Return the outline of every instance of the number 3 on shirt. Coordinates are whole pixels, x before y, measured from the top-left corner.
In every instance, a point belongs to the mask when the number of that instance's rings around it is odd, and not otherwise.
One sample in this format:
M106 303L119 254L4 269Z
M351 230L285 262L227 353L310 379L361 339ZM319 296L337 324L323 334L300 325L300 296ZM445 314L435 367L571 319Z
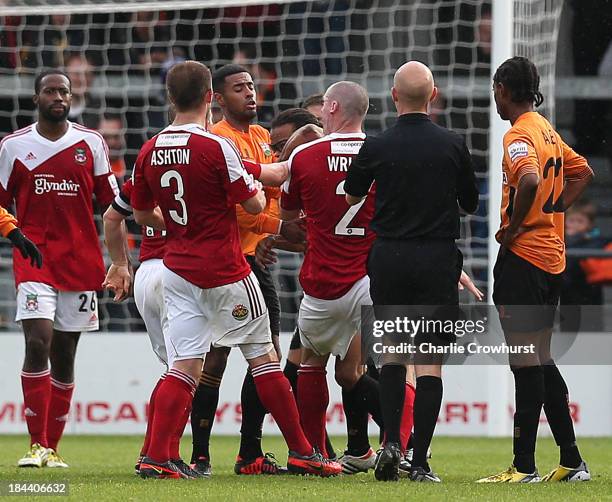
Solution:
M366 197L357 204L349 207L349 208L344 215L336 225L334 230L335 235L352 236L365 236L365 228L361 227L350 227L348 226L366 201ZM340 195L344 197L346 194L344 187L345 179L336 186L336 195Z
M172 179L176 180L176 193L174 194L174 198L181 206L181 215L175 210L169 210L169 216L177 223L184 226L187 225L188 217L186 205L183 199L184 191L184 187L183 180L179 172L175 170L169 170L163 174L160 180L162 188L166 188L171 187L171 181Z

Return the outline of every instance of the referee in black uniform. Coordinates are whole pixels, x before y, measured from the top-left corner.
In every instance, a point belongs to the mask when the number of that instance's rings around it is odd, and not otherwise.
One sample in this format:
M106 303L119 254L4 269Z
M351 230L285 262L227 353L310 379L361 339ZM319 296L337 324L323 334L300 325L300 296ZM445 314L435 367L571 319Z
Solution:
M428 114L428 105L437 95L431 71L422 63L411 61L403 65L395 74L392 95L399 117L396 124L377 137L368 137L349 169L345 184L347 203L355 205L367 194L372 182L376 183L375 213L371 226L377 236L369 256L368 267L371 297L375 305L458 305L458 286L462 265L462 257L454 241L460 236L459 206L471 214L477 209L478 196L471 156L462 136L433 123ZM430 358L424 363L415 358L417 382L414 409L414 449L411 477L414 481L440 481L427 465L426 452L432 438L442 399L441 358ZM380 374L381 404L386 435L386 443L377 460L375 475L377 480L397 480L401 453L399 432L405 391L406 367L403 362L384 361Z

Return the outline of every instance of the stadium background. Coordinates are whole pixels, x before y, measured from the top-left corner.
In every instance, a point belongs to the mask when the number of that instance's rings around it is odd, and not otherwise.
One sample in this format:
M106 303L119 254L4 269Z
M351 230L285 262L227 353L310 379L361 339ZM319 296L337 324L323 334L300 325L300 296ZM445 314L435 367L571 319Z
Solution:
M463 218L461 246L467 269L482 288L487 288L490 232L497 226L498 210L488 215L488 180L499 174L499 161L494 161L496 144L493 132L489 149L492 43L496 29L489 0L341 0L269 3L212 0L153 2L116 2L8 0L0 8L0 132L3 136L36 120L31 99L34 75L46 66L64 66L73 78L73 119L93 128L116 126L112 156L119 178L129 174L140 145L166 124L167 105L164 94L164 77L174 62L194 58L214 68L234 60L247 64L258 84L259 122L266 126L278 111L299 105L304 97L322 90L341 78L363 83L372 101L365 125L367 133L377 133L394 121L395 111L389 95L393 73L405 60L418 59L430 65L442 94L432 109L433 120L464 134L475 160L483 202L477 215ZM599 247L585 246L568 250L575 260L607 254L602 249L612 232L612 211L609 134L612 62L612 3L552 0L494 0L513 7L514 21L505 52L518 52L534 58L542 73L546 115L553 118L565 139L588 158L597 176L587 195L598 208ZM158 370L132 300L115 306L106 295L99 296L102 335L86 335L78 356L76 402L82 403L84 420L74 416L67 432L139 432L142 427L142 399ZM441 420L440 434L502 435L509 432L511 385L500 394L498 385L510 379L506 367L448 369L457 384L446 388L445 405L452 410ZM23 347L14 318L14 293L9 245L0 244L0 342L6 355L0 364L0 432L22 432L19 389L17 375ZM578 433L611 436L612 397L594 399L590 392L576 394ZM300 293L296 278L300 257L283 253L275 270L283 307L282 330L292 332ZM220 403L235 411L244 367L236 357L227 371ZM595 378L610 386L610 367L599 366L587 371L570 368L569 385ZM609 277L592 287L601 289L603 304L610 303ZM610 318L604 314L589 328L609 332ZM332 432L343 433L342 415L331 413ZM237 433L236 421L221 422L217 432ZM132 226L133 257L136 264L139 230ZM338 389L332 383L332 408L340 402ZM131 419L131 409L121 405L128 402L139 416ZM476 385L484 377L495 385ZM114 373L96 372L96 364Z

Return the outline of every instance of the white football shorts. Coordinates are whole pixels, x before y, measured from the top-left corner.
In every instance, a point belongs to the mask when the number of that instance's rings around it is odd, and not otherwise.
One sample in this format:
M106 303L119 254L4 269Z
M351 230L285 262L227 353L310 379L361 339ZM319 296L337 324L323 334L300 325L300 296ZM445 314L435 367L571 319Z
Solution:
M172 360L203 358L212 345L222 347L248 346L252 348L254 343L265 347L272 342L267 310L263 296L256 278L252 272L245 278L234 283L210 289L202 289L164 267L163 283L168 322L168 326L166 339L168 355ZM259 352L250 350L254 358Z
M95 291L83 291L79 292L65 291L60 291L47 284L39 282L21 282L17 288L17 305L16 322L28 319L47 319L53 321L54 329L67 332L78 332L95 331L99 329L98 302Z
M319 299L305 294L300 306L298 317L298 327L302 345L321 356L331 354L344 359L354 335L360 332L361 310L361 305L372 305L369 291L370 281L367 275L355 283L347 293L338 299L330 300Z
M164 268L162 259L152 259L143 261L135 274L134 287L134 298L136 306L144 322L154 352L161 362L168 367L172 367L168 357L164 335L167 330L167 323L166 308L163 293L163 280Z

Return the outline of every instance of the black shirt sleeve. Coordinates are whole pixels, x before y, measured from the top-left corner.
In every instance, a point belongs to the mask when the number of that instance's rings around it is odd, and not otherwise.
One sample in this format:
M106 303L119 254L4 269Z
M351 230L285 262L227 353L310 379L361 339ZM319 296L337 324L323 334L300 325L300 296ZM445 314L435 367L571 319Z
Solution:
M461 137L460 165L457 188L458 201L461 208L468 213L473 213L478 209L479 195L474 170L473 161L470 153L464 140Z
M366 138L359 152L349 167L344 187L346 194L358 197L362 197L367 195L374 179L374 170L378 163L379 159L375 152L374 144L374 138Z

